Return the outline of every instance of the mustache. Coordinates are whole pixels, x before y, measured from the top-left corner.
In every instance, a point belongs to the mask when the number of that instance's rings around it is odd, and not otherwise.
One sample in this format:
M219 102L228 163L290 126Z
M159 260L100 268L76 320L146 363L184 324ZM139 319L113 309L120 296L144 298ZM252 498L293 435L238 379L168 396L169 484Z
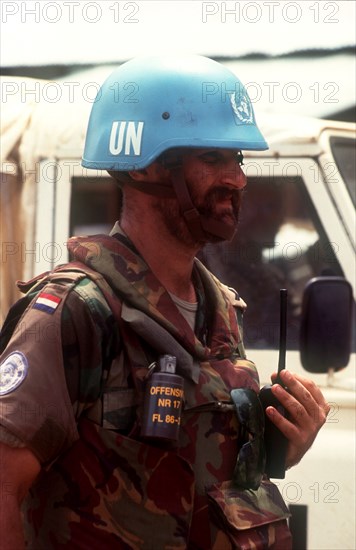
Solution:
M243 193L243 189L230 189L222 186L214 188L208 191L204 199L203 204L199 205L199 211L203 214L210 214L216 203L222 200L226 200L231 199L232 204L234 212L237 216L241 206Z

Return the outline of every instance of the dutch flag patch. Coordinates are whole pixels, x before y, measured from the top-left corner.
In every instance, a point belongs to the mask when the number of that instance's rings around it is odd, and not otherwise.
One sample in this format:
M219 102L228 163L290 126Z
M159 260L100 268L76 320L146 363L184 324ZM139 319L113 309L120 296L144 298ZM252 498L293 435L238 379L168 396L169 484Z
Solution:
M37 298L33 306L34 309L37 309L48 313L53 314L60 303L62 299L52 294L50 294L45 292L41 292Z

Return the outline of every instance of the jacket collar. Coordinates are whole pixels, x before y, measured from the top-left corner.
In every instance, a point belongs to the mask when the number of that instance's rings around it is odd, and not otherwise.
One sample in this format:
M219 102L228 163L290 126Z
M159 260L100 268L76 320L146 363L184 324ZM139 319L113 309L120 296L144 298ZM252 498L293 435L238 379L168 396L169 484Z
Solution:
M121 296L128 305L141 311L159 323L191 353L202 360L207 360L213 357L228 357L234 354L237 346L238 330L235 312L220 282L197 259L194 265L195 277L199 279L205 296L205 301L208 305L209 327L209 337L206 346L199 340L177 308L169 294L156 277L117 223L109 235L98 235L86 237L74 237L69 240L68 247L72 260L81 262L102 274L115 294Z

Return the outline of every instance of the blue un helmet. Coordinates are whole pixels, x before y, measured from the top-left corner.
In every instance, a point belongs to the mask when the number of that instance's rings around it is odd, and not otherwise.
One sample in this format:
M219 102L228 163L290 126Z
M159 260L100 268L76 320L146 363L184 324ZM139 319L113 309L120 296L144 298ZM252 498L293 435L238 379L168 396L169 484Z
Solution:
M190 147L210 147L255 150L266 150L268 146L257 126L251 101L242 83L229 69L211 59L200 56L161 56L155 57L139 57L121 65L108 77L99 90L91 111L82 163L84 167L107 170L124 171L143 168L150 164L163 152L171 148Z
M143 169L169 150L183 148L226 148L238 150L266 150L268 146L257 126L251 101L242 83L232 72L221 64L203 56L170 56L138 57L119 66L105 81L99 91L93 105L88 126L82 164L86 168L124 172ZM186 221L195 234L201 234L204 223L198 212L195 221L191 221L193 204L181 197L187 197L187 188L182 174L176 169L171 181L183 214L190 210L190 221ZM222 239L230 236L221 231ZM219 229L213 228L210 232L219 233Z

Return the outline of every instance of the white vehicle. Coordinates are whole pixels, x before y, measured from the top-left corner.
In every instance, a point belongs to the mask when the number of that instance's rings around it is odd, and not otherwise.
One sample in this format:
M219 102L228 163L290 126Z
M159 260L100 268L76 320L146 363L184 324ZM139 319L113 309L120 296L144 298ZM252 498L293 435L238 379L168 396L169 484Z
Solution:
M303 290L309 279L319 276L343 276L350 282L355 295L355 145L356 129L354 124L297 117L260 116L256 119L271 149L264 152L246 152L244 169L249 178L238 235L231 243L206 247L201 258L227 284L236 288L248 305L245 317L244 337L248 355L258 366L262 384L270 383L270 374L277 369L279 329L279 288L287 288L289 294L288 313L287 368L295 372L303 372L299 350L299 329ZM13 284L16 279L27 279L68 260L65 243L70 235L107 232L117 218L120 205L120 191L107 174L83 169L80 162L90 104L79 102L37 104L21 102L19 85L6 104L3 138L4 142L2 165L2 317L16 297ZM285 479L276 481L287 503L292 506L294 517L304 516L297 529L302 540L305 527L308 550L354 549L356 545L355 524L355 351L353 347L349 365L336 373L304 373L319 385L331 407L330 415L312 448L300 464L286 473Z

